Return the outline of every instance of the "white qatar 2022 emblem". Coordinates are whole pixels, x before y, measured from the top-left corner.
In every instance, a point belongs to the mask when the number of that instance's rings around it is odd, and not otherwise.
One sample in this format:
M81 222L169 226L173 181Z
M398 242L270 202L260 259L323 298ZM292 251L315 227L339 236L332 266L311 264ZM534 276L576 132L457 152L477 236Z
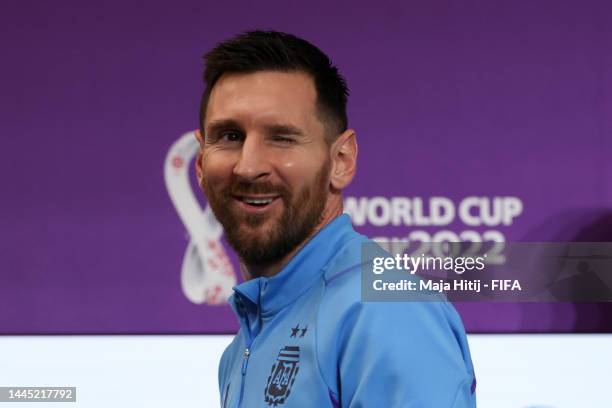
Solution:
M189 235L189 242L183 260L181 270L181 284L183 292L190 301L197 304L220 304L225 303L237 281L234 269L220 240L223 232L223 228L215 217L209 205L203 209L196 198L192 189L189 176L190 163L197 153L199 148L199 143L196 138L194 130L182 135L170 148L165 158L164 171L165 182L168 192L176 210Z

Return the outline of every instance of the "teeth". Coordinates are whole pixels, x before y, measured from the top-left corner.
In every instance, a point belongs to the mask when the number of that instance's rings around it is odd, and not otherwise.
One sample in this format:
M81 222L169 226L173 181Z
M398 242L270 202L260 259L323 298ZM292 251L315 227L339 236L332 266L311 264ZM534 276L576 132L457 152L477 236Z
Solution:
M260 205L265 205L271 203L273 199L271 198L255 199L257 198L243 198L243 201L249 204Z

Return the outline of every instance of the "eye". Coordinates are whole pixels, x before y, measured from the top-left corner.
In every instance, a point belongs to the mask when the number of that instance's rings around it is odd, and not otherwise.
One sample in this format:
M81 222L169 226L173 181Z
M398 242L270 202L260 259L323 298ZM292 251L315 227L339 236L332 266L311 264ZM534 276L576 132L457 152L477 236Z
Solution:
M280 135L276 135L271 138L276 142L285 143L292 143L294 140L291 138L286 136Z
M236 131L227 131L222 133L220 138L222 141L233 142L237 142L241 141L243 137L241 133Z

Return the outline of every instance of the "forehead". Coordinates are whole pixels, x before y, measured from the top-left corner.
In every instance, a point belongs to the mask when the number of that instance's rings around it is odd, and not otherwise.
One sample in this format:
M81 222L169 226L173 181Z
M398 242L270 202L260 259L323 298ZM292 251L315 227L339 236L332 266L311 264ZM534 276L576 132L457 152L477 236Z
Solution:
M312 78L305 73L297 72L262 71L248 74L225 74L215 83L209 98L206 114L206 123L218 120L232 119L241 122L263 121L268 122L292 122L297 125L305 126L315 118L316 102L316 90Z

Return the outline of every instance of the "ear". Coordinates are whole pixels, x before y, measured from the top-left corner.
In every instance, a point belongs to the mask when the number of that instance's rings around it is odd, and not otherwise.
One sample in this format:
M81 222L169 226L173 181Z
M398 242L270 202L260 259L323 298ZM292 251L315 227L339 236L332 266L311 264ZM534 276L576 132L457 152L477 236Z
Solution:
M358 148L355 131L351 128L340 134L332 145L331 150L332 168L330 181L333 188L340 191L350 184L356 172L356 165L358 152Z
M201 184L203 175L202 166L202 162L204 146L204 139L199 129L194 131L197 140L199 141L200 147L197 154L195 162L196 174L199 186Z

